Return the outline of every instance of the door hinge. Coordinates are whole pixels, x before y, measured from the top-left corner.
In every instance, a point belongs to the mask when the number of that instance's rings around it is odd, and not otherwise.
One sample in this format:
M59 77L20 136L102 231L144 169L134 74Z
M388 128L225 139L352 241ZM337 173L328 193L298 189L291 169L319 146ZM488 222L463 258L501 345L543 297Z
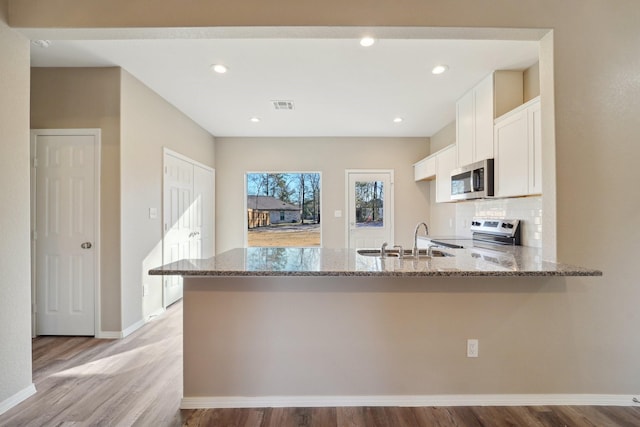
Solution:
M33 314L37 313L37 305L38 304L34 303L32 305L32 313L35 313Z
M32 238L33 240L37 240L37 231L33 230L32 233Z
M34 157L33 160L33 167L36 168L38 167L38 159Z

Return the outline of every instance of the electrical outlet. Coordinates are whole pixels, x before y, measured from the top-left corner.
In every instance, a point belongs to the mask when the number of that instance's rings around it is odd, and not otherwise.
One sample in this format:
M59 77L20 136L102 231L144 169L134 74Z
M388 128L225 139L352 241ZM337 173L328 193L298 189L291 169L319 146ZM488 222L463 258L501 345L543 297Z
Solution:
M478 357L479 355L479 343L477 339L468 339L467 342L467 357L474 358Z

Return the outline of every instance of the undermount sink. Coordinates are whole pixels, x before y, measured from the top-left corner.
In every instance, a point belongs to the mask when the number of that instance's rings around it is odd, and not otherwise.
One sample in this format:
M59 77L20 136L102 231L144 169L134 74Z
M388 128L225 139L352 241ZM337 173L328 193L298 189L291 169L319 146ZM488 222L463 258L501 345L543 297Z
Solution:
M433 257L453 257L454 255L435 249L431 250L431 257L427 253L427 249L420 249L417 258L422 259L420 258L427 259ZM359 255L371 257L381 257L381 249L360 249L356 251ZM399 250L395 249L390 249L385 251L385 257L394 258L400 258ZM417 259L413 254L411 249L404 249L402 258L405 259Z

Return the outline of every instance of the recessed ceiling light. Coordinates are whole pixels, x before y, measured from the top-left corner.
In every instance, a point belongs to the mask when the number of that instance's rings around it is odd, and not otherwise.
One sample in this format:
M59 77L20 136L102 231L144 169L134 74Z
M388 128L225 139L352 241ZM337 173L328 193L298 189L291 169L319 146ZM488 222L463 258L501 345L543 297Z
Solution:
M250 122L257 123L261 121L259 117L253 117L249 120L252 121Z
M375 43L375 39L367 36L368 37L363 37L360 41L360 45L364 47L369 47L371 46Z
M228 70L228 68L224 65L220 64L216 64L211 67L213 71L217 73L222 74L226 73Z
M432 70L432 74L437 75L441 74L447 71L449 67L448 66L443 64L444 65L439 65L435 66Z
M394 124L395 123L399 123L403 122L403 118L401 117L397 117L393 119Z

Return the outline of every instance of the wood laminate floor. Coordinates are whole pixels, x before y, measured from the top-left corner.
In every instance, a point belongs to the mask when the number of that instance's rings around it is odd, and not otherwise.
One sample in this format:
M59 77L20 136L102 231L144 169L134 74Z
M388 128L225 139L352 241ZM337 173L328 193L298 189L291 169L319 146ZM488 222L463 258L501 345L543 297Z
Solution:
M123 340L102 340L80 337L39 337L33 341L33 377L38 393L0 416L0 426L220 426L273 427L328 426L370 427L463 426L506 426L579 427L640 426L640 407L568 406L506 407L416 407L276 408L190 410L179 410L182 386L182 305L177 303L161 316Z

